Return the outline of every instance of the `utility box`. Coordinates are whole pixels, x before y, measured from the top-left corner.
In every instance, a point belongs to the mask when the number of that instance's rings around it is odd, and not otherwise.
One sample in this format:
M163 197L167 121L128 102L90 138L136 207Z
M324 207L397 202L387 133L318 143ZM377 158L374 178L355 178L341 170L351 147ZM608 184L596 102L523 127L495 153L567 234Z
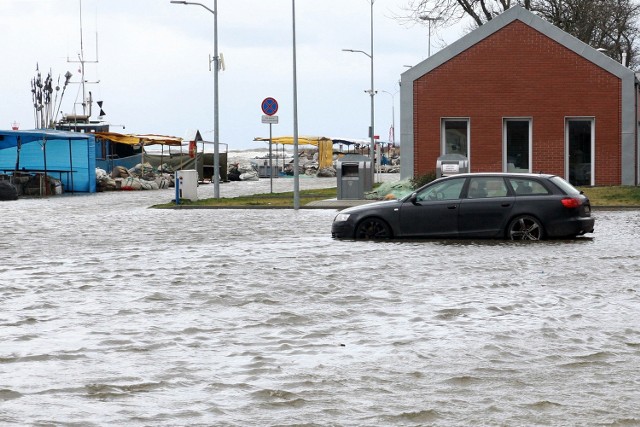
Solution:
M176 172L176 186L179 192L178 196L181 199L188 199L192 201L197 201L198 199L197 191L198 181L198 175L197 170L181 170Z
M352 154L347 154L336 161L337 191L337 200L343 200L347 199L354 200L359 200L364 199L364 192L372 190L373 180L373 171L370 157Z
M436 165L436 176L437 178L459 174L464 173L468 173L469 169L468 160L466 156L459 154L446 154L438 157Z

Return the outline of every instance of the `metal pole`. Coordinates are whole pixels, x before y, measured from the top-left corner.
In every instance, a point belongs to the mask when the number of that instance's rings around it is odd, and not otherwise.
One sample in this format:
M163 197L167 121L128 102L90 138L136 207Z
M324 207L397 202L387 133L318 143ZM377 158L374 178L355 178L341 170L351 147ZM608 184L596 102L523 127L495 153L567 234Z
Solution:
M175 204L178 205L180 204L180 176L177 170L174 174L175 188Z
M375 180L375 124L374 118L375 103L374 98L375 94L374 89L374 32L373 7L375 0L371 0L370 23L371 30L370 31L370 36L371 48L370 52L371 72L370 70L371 78L370 92L371 104L371 136L370 134L371 142L370 153L371 157L372 179L372 185Z
M431 55L431 25L433 21L437 21L441 19L440 17L431 17L427 15L423 15L425 16L420 16L420 19L428 22L428 57L432 56Z
M70 176L71 186L71 192L73 193L75 192L74 183L73 165L72 146L72 140L70 139L68 140L69 144L69 160L70 168L69 166L70 171L68 177L67 175L67 180L68 182Z
M198 182L200 179L200 177L198 169L198 160L197 155L198 157L197 146L197 141L195 141L195 136L193 141L194 145L194 168L196 171L196 178ZM204 158L203 160L203 166L204 164ZM203 170L203 176L204 174L204 168ZM202 177L202 180L204 180L204 177ZM190 143L191 145L191 140Z
M393 104L392 107L392 137L390 142L394 144L395 144L395 100L395 96L393 96L392 99Z
M375 0L370 0L371 9L370 16L370 53L361 50L347 49L342 49L343 51L352 52L359 52L370 58L370 89L365 91L365 93L369 93L371 102L371 109L370 114L371 114L369 131L370 135L370 149L371 173L371 183L375 182L375 103L374 98L376 93L374 89L374 30L373 7Z
M193 5L197 5L202 7L214 15L214 56L213 60L214 64L214 173L214 198L219 198L220 195L219 188L220 181L219 176L219 170L220 166L219 161L219 132L218 79L219 66L218 43L217 20L217 0L214 0L214 8L213 10L201 3L176 0L171 0L170 3L174 4Z
M214 11L212 12L214 15L214 198L220 198L220 191L219 187L220 183L220 175L219 168L220 170L219 153L219 98L218 83L219 65L218 42L218 29L217 20L218 16L217 11L217 0L214 0Z
M273 173L272 152L272 123L269 123L269 164L270 186L270 192L273 193Z
M44 184L43 184L45 191L45 195L48 195L49 193L47 182L47 168L46 149L46 145L47 141L45 136L43 139L43 155L44 175ZM42 196L42 185L40 190ZM42 183L42 179L40 182Z
M431 55L431 20L429 20L428 23L428 44L428 57L432 56Z
M298 144L298 125L297 102L297 80L296 57L296 34L295 11L295 0L292 0L292 18L293 48L293 115L294 113L293 124L294 150L294 208L295 210L299 209L300 202L299 189L299 167Z

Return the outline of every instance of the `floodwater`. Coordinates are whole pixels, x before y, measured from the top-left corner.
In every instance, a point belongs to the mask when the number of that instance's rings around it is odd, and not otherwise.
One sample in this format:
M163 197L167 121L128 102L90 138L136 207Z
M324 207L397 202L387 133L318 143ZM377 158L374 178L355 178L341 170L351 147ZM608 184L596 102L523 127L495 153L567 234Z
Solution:
M330 229L335 210L154 210L147 206L172 200L174 190L66 196L0 203L0 425L73 426L203 426L334 425L338 426L583 425L640 425L640 251L639 210L596 210L596 233L578 240L543 242L458 241L361 242L331 240ZM221 196L269 191L269 180L221 184ZM301 188L336 186L333 179L301 179ZM292 179L276 179L276 191L291 190ZM212 195L213 185L199 187L200 198Z

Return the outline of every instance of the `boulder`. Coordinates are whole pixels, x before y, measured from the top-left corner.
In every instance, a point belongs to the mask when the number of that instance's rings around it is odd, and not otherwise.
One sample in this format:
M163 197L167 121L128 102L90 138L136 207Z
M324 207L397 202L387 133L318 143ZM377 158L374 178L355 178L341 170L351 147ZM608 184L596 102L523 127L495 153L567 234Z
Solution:
M0 201L17 200L18 198L18 194L16 189L13 184L7 181L0 181Z

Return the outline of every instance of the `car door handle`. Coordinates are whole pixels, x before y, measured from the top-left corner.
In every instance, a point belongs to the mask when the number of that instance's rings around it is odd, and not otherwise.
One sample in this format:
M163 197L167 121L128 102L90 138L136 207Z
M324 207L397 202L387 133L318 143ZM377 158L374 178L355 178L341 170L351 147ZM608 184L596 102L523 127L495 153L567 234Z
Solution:
M449 209L456 209L457 207L457 205L450 205L446 207Z
M504 207L508 207L511 206L511 203L504 203L500 206Z

